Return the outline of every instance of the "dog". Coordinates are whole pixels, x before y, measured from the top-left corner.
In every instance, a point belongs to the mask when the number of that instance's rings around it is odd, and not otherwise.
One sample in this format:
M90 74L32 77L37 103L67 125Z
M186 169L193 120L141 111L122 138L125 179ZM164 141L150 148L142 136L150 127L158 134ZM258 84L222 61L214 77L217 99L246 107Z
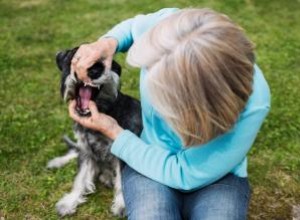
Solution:
M94 180L98 177L101 182L109 187L114 187L114 197L111 209L113 215L121 217L125 216L125 207L121 184L121 170L124 164L109 152L113 141L99 132L86 128L75 122L74 123L73 132L77 141L75 142L65 135L64 140L69 148L69 151L63 156L55 158L48 163L47 168L58 168L63 166L74 158L78 158L78 171L73 186L72 191L59 200L56 205L56 210L60 216L70 215L76 212L77 206L86 201L85 195L95 192L95 187ZM131 97L120 92L120 84L121 66L113 60L111 70L106 70L101 61L96 62L93 66L88 69L88 76L92 79L92 84L86 85L78 79L76 73L71 73L70 65L72 59L78 48L79 47L57 53L56 58L56 62L61 74L61 84L60 88L62 97L66 101L76 99L77 103L76 110L79 115L88 117L90 114L87 103L91 100L95 102L99 112L102 112L116 119L120 126L131 131L139 136L142 130L141 105L138 100Z

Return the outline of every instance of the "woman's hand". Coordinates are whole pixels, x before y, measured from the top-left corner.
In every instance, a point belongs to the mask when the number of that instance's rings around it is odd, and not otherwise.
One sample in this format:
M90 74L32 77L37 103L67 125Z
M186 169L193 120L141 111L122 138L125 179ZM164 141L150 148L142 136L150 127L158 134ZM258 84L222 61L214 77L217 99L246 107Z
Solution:
M105 114L101 113L98 112L97 108L95 103L91 101L89 103L89 108L91 112L91 116L87 117L82 117L78 115L75 109L76 105L76 101L72 100L69 104L69 114L72 119L77 122L83 126L100 132L113 140L123 131L123 128L119 126L119 125L115 119Z
M85 82L89 82L91 81L87 74L87 69L92 66L95 62L101 59L105 65L106 69L110 69L113 58L113 56L116 50L118 43L116 39L112 38L102 38L97 41L92 43L86 44L81 45L74 56L71 62L71 70L72 72L76 72L77 76L81 81Z

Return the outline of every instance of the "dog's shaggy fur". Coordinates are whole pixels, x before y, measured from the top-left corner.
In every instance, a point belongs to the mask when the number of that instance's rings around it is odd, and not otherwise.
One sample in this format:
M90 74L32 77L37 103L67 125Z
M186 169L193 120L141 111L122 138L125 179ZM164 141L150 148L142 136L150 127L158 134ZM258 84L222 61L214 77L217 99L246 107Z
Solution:
M65 136L64 139L69 147L69 151L66 155L55 158L48 163L47 168L59 168L66 164L72 159L78 157L78 172L73 185L72 191L64 196L55 206L59 215L63 216L75 213L77 206L86 200L85 195L95 191L94 181L96 177L107 186L112 187L114 186L115 192L114 198L111 210L114 215L119 216L124 216L125 212L125 208L121 185L121 171L122 165L120 161L110 153L112 141L101 133L83 127L79 124L75 122L73 131L78 142L74 142L69 138ZM111 71L106 71L102 62L98 62L88 69L88 75L92 80L92 84L87 86L77 78L76 73L70 73L70 67L71 61L78 48L61 52L56 55L57 66L62 71L61 84L61 93L65 100L77 99L77 113L83 116L88 116L89 112L85 104L90 99L95 102L99 111L109 115L117 120L120 126L133 132L139 136L142 129L141 110L140 102L133 98L123 94L119 90L119 79L121 72L121 67L113 60Z

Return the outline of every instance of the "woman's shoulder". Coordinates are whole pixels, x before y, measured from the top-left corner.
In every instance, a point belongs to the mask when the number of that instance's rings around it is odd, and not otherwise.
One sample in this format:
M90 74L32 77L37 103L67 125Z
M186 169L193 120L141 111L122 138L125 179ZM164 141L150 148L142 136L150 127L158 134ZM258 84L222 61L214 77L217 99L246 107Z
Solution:
M259 109L269 109L271 105L271 98L270 89L268 84L264 76L262 71L256 63L254 66L254 73L253 80L252 93L250 96L246 106L244 112L247 112Z
M155 26L158 22L167 17L180 9L176 8L164 8L155 12L147 14L140 14L135 17L135 21L132 27L132 34L134 39L138 38L140 36L151 28Z

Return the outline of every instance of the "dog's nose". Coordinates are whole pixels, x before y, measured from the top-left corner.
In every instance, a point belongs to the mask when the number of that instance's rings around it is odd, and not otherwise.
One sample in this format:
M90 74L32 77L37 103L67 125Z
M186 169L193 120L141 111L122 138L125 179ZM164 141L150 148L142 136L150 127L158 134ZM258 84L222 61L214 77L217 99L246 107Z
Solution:
M92 67L91 66L88 70L88 74L87 74L93 81L93 79L97 79L103 74L104 70L105 69L103 64L100 62L95 63Z
M90 69L92 70L88 70L88 75L90 79L91 77L92 81L93 79L97 79L101 76L101 72L99 70L95 69Z

